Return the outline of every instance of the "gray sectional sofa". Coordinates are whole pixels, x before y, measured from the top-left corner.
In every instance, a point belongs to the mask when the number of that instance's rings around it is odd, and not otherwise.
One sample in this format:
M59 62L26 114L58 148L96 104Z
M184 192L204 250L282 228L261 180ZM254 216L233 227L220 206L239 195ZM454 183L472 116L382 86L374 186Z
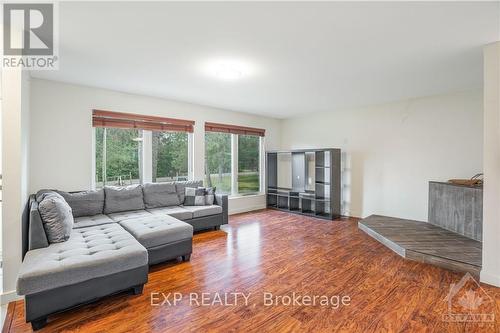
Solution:
M23 223L23 260L17 282L17 293L25 296L25 317L35 330L45 326L48 315L91 302L104 296L131 289L134 294L142 293L143 285L147 282L149 265L180 257L184 260L190 260L193 231L212 228L218 229L222 225L228 223L228 200L226 195L215 195L214 205L198 206L184 206L184 187L201 187L202 181L148 184L124 188L106 187L102 190L67 193L53 190L43 190L30 197ZM73 227L66 242L49 243L39 209L44 193L54 191L62 196L71 208L74 219Z

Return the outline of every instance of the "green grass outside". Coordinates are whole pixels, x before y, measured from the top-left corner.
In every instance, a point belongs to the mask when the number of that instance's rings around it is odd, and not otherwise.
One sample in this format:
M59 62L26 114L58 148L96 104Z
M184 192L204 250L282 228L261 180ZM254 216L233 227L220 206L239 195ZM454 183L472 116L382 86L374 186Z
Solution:
M238 175L238 192L242 194L259 192L259 173L253 174ZM220 181L218 175L212 175L212 186L217 187L216 192L230 194L231 192L231 175L224 175Z
M259 175L257 174L247 174L245 175L239 175L238 177L238 181L239 193L246 193L259 192Z

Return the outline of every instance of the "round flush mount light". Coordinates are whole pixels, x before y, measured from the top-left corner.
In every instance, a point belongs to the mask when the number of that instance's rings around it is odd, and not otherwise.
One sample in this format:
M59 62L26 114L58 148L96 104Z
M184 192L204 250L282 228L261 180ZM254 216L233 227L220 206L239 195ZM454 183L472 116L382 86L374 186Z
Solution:
M229 59L214 59L204 63L202 67L203 72L208 76L218 79L222 81L235 81L252 76L255 72L255 66L251 65L249 62L241 60Z
M243 74L242 70L238 68L239 67L232 64L225 63L221 63L216 69L215 72L215 76L220 79L225 80L235 80L240 78L244 75Z

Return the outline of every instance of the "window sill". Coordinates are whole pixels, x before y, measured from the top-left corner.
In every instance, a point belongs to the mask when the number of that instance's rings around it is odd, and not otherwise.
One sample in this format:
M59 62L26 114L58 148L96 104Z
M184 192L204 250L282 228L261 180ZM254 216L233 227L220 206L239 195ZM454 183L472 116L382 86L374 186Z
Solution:
M240 194L232 195L228 195L228 199L234 199L251 198L265 196L265 193L263 192L259 192L259 193L244 195Z

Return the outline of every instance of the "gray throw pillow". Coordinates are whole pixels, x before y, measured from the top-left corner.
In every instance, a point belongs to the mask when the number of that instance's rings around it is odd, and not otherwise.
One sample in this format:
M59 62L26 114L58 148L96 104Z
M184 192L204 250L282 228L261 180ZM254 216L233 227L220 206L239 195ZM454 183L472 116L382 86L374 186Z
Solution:
M107 186L104 188L105 192L105 198L104 213L107 214L126 211L137 210L143 210L145 207L143 199L143 193L141 185L132 185L125 187Z
M61 195L54 193L46 193L38 206L38 207L46 235L49 243L56 243L63 242L69 239L74 222L71 208Z
M153 208L162 207L175 206L179 205L181 203L176 191L176 187L174 183L147 183L143 185L144 202L147 209Z
M103 213L104 203L104 189L94 191L84 191L72 193L65 192L61 191L57 191L66 201L72 209L73 215L74 217L89 216L97 215Z
M39 203L43 200L46 195L57 193L56 190L46 189L42 189L37 192L35 196L36 201Z
M204 206L205 204L205 189L203 188L199 188L185 187L185 196L184 205L187 206Z

